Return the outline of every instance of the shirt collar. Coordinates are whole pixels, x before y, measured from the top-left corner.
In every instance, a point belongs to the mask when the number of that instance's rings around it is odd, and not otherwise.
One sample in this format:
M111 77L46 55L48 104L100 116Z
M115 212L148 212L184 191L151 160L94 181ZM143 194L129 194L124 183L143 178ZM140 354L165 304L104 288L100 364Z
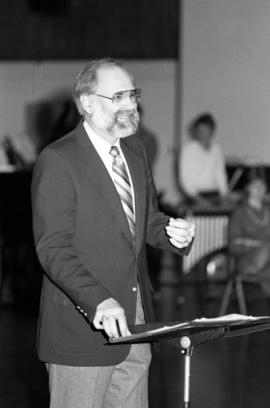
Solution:
M111 144L106 141L95 132L94 131L84 119L83 124L83 125L93 145L100 155L104 155L105 152L108 153L110 152ZM120 139L118 138L114 145L120 147Z

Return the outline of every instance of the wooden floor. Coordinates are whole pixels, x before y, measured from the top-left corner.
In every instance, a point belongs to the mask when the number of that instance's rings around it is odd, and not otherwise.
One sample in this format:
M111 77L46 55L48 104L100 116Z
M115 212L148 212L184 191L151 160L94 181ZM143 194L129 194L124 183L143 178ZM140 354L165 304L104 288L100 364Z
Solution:
M194 353L191 360L191 400L193 408L270 408L270 331L231 339L222 339L214 340L197 348ZM0 408L47 408L49 399L48 393L46 372L43 366L37 359L35 352L35 340L37 304L28 304L24 301L14 305L1 305L0 313ZM182 406L183 390L183 358L180 354L179 350L168 345L162 345L159 354L154 354L150 373L149 390L150 408L177 408ZM186 320L204 316L211 317L216 316L220 299L218 294L208 298L199 297L195 285L161 285L159 295L155 301L156 312L159 321ZM249 313L255 315L270 314L267 302L256 294L249 300ZM232 302L230 312L237 312L236 303Z

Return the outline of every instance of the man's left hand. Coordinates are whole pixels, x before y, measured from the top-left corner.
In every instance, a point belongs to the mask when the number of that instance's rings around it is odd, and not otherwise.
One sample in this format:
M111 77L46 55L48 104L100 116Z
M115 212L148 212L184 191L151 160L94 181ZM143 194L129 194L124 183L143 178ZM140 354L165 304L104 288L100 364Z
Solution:
M179 218L173 219L175 218L170 218L169 223L166 227L166 231L168 236L171 243L171 244L180 249L183 248L187 247L191 242L194 237L195 233L195 225L183 219Z

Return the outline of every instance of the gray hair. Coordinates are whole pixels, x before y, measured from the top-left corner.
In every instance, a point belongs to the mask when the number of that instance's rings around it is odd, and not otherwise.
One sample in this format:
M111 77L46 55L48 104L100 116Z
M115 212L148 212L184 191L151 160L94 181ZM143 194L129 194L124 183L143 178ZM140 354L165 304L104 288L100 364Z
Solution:
M76 104L78 110L81 115L85 114L81 105L80 98L81 95L89 95L95 93L97 85L98 79L98 71L100 68L107 67L111 68L116 67L120 68L126 71L122 63L116 59L109 58L105 58L101 59L96 59L91 61L77 74L74 87L73 93L73 97Z

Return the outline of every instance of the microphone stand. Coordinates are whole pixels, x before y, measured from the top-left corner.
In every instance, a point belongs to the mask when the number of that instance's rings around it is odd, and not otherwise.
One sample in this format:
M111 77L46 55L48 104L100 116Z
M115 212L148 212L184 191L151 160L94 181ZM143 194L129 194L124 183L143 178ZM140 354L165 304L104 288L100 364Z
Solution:
M179 348L181 353L184 358L184 383L183 387L184 391L183 396L183 401L182 408L191 408L190 395L190 391L191 369L191 358L193 354L194 348L199 346L202 344L214 339L224 336L226 330L221 327L217 328L203 331L200 333L191 333L188 335L180 336L180 340L177 346L176 339L168 342Z
M180 344L182 348L181 350L181 354L184 355L184 387L183 404L183 408L190 408L190 386L191 364L191 357L193 352L193 348L191 345L191 341L189 337L185 336L183 336L180 340Z

